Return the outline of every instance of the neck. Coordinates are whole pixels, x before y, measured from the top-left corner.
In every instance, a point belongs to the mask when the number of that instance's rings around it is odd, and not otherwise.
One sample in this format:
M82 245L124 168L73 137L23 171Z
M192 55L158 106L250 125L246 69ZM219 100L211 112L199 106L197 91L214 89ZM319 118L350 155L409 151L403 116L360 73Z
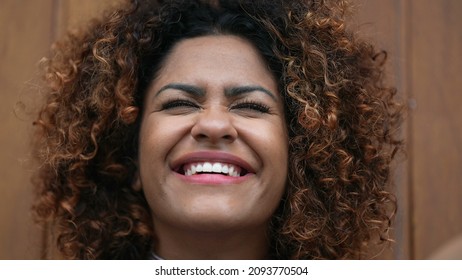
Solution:
M156 225L156 229L157 245L154 250L155 254L164 259L191 259L266 259L268 256L269 250L269 244L266 231L266 227L243 230L205 231L187 231L169 228L165 228L160 225Z

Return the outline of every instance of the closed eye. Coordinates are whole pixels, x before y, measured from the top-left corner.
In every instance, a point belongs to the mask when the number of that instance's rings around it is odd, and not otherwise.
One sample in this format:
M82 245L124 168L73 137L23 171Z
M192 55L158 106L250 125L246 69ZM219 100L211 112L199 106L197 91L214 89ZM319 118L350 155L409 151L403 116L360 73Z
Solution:
M175 100L171 100L164 103L162 105L161 109L164 110L170 110L183 108L184 109L189 109L187 108L194 109L198 109L201 107L200 106L193 102L188 100L181 99L177 99Z
M270 109L268 106L262 103L257 102L253 101L242 101L232 106L231 109L233 110L237 109L238 110L248 110L255 111L261 113L269 113Z

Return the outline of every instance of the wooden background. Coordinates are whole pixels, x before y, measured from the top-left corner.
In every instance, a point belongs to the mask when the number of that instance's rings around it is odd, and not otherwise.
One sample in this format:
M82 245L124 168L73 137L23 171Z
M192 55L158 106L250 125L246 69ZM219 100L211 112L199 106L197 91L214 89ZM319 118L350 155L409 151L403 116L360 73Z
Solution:
M360 27L360 35L374 40L378 46L387 50L390 56L389 78L398 88L403 99L411 108L402 132L408 147L407 160L401 162L396 168L396 191L399 201L399 209L395 226L395 243L391 249L383 253L379 258L406 259L424 259L432 257L435 251L462 232L462 77L462 0L387 0L355 0L357 14L351 18L351 25ZM32 223L29 209L32 199L30 178L32 167L28 160L29 154L28 150L31 119L26 113L34 86L37 69L36 65L40 58L47 55L50 44L62 36L67 29L99 14L101 10L118 1L102 0L0 0L0 94L2 102L0 108L0 259L40 259L43 255L43 231ZM26 104L25 111L21 103Z

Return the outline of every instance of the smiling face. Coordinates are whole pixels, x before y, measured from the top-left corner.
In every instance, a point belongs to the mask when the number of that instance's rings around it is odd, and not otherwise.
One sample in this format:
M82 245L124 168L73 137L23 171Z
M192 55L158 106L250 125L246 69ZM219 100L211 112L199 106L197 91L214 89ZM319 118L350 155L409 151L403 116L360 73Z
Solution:
M255 47L245 40L235 36L206 36L181 41L174 46L151 85L146 96L140 133L139 152L140 181L151 210L156 233L170 229L186 231L201 231L210 232L227 230L260 229L264 232L272 215L279 203L284 189L287 173L288 144L282 99L279 95L276 81Z

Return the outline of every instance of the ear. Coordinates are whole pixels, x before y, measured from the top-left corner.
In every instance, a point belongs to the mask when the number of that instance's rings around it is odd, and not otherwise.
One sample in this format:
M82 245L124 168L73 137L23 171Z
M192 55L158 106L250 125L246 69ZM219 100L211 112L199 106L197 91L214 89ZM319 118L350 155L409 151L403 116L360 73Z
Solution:
M142 190L142 186L140 176L139 171L136 171L133 178L132 185L133 186L131 186L133 190L137 191L137 192Z

